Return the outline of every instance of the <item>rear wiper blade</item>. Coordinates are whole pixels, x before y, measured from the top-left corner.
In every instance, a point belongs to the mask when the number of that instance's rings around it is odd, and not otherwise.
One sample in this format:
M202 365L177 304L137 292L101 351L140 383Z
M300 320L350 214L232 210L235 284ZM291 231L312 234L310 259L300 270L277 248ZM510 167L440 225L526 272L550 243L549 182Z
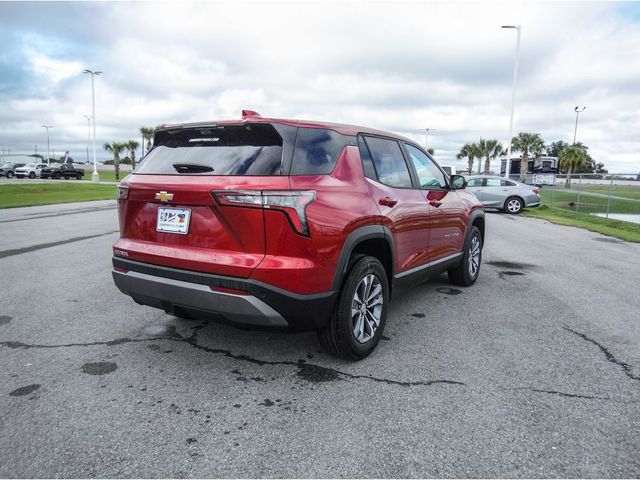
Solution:
M172 165L178 173L198 173L211 172L215 170L211 167L203 165L195 164L177 163Z

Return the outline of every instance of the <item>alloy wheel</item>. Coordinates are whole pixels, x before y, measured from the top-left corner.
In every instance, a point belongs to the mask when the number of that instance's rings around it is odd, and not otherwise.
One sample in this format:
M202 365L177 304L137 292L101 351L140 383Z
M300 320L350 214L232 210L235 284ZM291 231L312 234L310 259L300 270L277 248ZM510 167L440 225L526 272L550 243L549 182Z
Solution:
M522 207L521 208L521 204L520 200L516 199L513 199L509 201L507 205L507 209L512 213L516 213L520 211Z
M468 266L469 274L471 278L475 278L478 272L480 265L481 246L479 237L474 235L471 240L471 243L468 252Z
M359 343L366 343L372 339L380 325L384 299L383 292L383 288L377 276L373 274L368 274L363 278L355 289L352 304L351 312L353 333L356 339Z

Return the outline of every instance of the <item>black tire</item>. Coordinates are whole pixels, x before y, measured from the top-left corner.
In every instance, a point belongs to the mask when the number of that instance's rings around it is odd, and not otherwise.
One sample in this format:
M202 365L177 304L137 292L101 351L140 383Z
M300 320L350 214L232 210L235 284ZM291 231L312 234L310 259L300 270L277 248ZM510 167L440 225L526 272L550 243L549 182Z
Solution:
M29 178L31 179L35 179L36 177L35 173L34 172L30 172L29 174Z
M386 272L380 261L373 256L359 256L351 263L328 324L317 332L320 343L326 352L350 360L359 360L365 358L374 350L383 334L386 322L389 300L389 286ZM380 285L381 291L370 303L375 305L382 297L382 303L378 312L379 318L375 318L371 312L369 318L378 321L375 329L371 329L371 322L367 321L367 326L362 322L361 335L370 338L358 340L354 331L355 327L352 314L352 308L356 301L356 288L362 294L362 283L367 278L372 280L375 289ZM368 329L370 334L365 333ZM367 315L363 313L363 318Z
M9 171L6 173L6 177L8 178L12 178L14 176L13 172Z
M65 180L69 180L70 177L67 175L65 175L64 178Z
M521 213L521 212L524 207L524 203L522 199L518 197L513 196L508 198L507 199L504 204L503 211L509 214L517 214Z
M82 174L77 174L76 177L77 180L81 180L82 178Z
M483 241L480 230L476 226L472 226L470 234L465 243L462 259L457 267L448 271L448 276L451 283L460 286L470 286L474 284L478 277L481 265ZM475 271L469 263L473 261L477 262L476 263ZM476 245L478 249L477 255L473 255L476 251Z

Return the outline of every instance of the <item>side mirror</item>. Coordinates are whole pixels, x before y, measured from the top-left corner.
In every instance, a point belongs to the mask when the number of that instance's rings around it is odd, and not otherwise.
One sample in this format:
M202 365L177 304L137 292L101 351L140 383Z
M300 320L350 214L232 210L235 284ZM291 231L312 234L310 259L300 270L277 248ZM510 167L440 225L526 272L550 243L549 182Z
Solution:
M465 189L467 186L467 180L461 175L452 175L450 178L450 182L452 190Z

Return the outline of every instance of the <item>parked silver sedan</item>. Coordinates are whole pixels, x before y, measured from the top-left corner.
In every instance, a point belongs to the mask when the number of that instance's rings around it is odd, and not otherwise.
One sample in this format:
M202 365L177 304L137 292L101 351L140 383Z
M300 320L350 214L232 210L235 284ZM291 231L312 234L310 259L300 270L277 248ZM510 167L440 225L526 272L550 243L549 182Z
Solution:
M539 194L539 188L516 181L496 176L486 175L476 175L466 177L468 182L467 189L474 193L481 203L488 208L495 208L513 214L517 214L521 212L523 208L540 206L541 200Z

